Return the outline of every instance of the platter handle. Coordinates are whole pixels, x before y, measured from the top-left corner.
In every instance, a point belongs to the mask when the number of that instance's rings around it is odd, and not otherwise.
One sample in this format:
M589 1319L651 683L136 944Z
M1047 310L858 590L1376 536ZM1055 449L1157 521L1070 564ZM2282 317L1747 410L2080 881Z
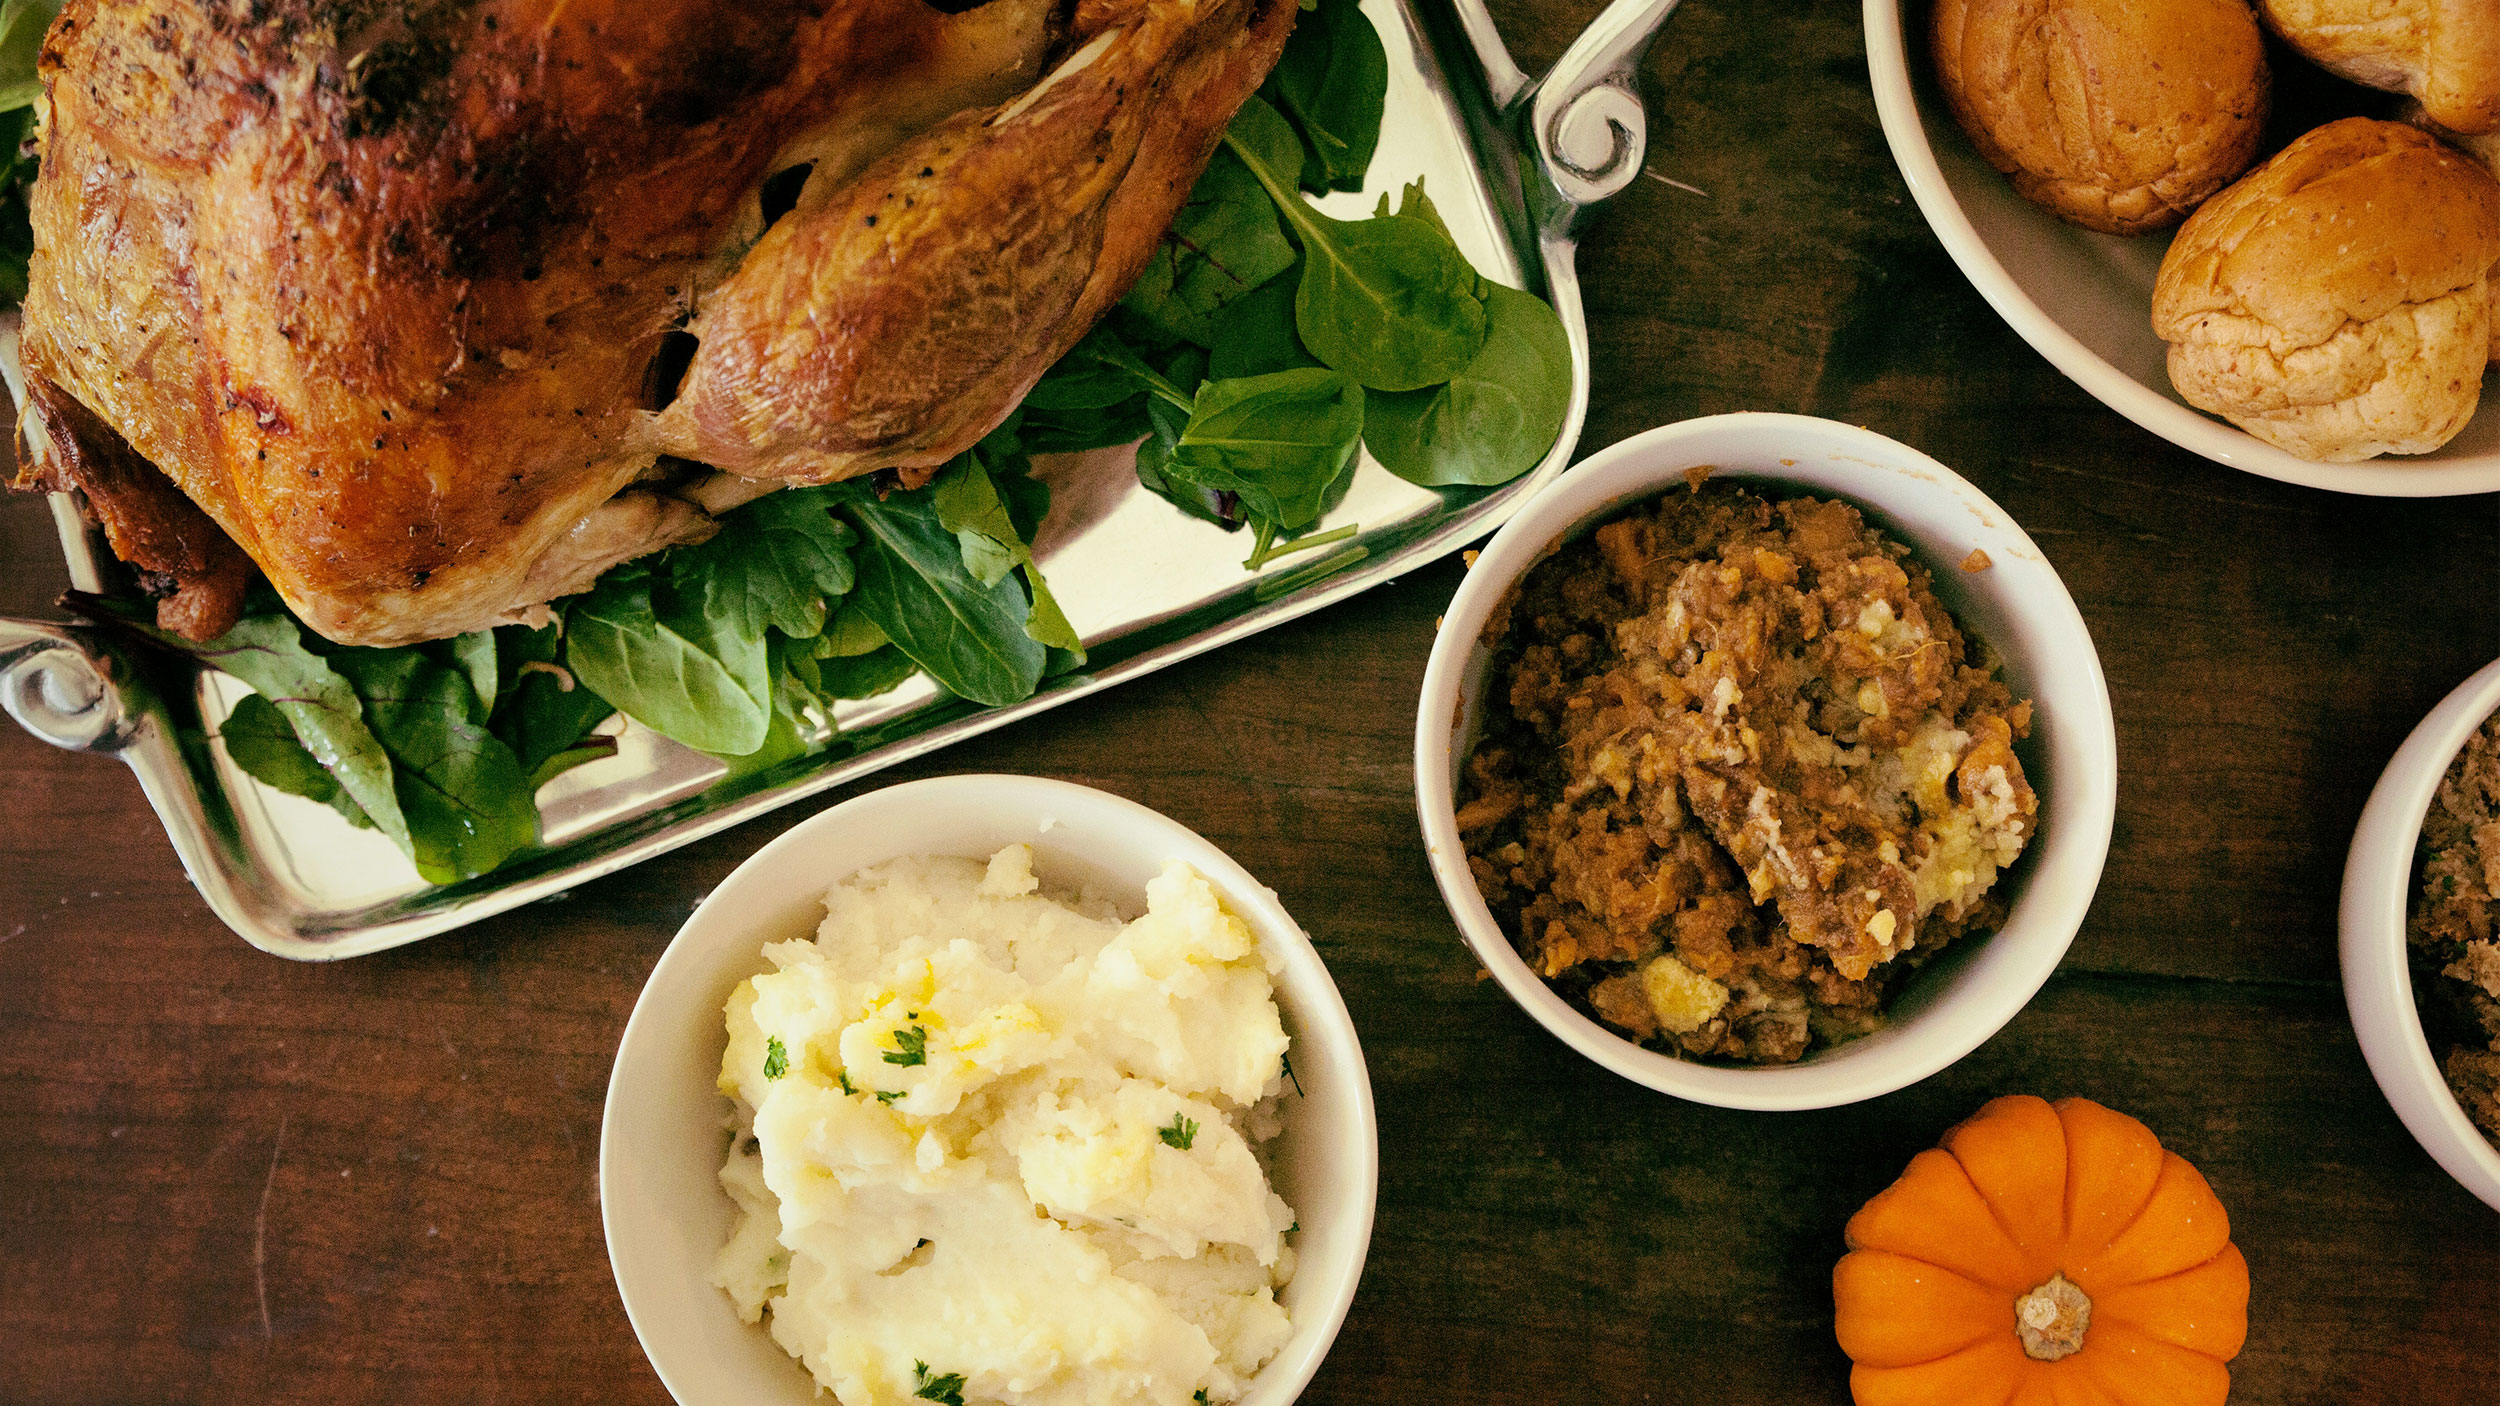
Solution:
M138 735L139 726L114 683L117 661L86 628L0 618L0 707L35 737L69 751L116 753Z
M1570 46L1527 95L1527 128L1541 169L1559 201L1547 214L1565 219L1625 189L1641 171L1646 148L1645 108L1636 86L1640 61L1680 0L1615 0Z
M1513 125L1541 178L1529 194L1542 233L1570 234L1583 210L1620 192L1640 173L1646 145L1645 108L1636 88L1639 62L1681 0L1615 0L1579 34L1544 76L1531 78L1518 66L1500 37L1483 0L1455 0L1458 29L1475 57L1491 105Z

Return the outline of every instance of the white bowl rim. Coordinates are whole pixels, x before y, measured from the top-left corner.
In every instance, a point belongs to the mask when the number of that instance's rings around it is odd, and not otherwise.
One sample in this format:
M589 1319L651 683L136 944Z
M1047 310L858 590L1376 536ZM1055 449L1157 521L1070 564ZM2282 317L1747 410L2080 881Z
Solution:
M1915 449L1865 429L1811 416L1744 411L1677 422L1618 441L1581 462L1522 505L1479 555L1448 607L1435 638L1419 701L1415 756L1419 813L1433 875L1466 943L1509 996L1551 1033L1604 1068L1659 1092L1714 1106L1759 1111L1791 1111L1838 1106L1892 1093L1947 1067L1992 1037L2046 985L2080 927L2105 865L2116 813L2116 736L2106 680L2081 613L2036 544L2002 508L1948 467ZM2055 590L2024 597L2022 606L2082 643L2077 733L2085 754L2071 760L2057 782L2078 806L2042 847L2060 855L2059 875L2084 897L2029 932L2028 960L1994 1000L1959 1014L1959 1033L1857 1068L1833 1059L1787 1066L1733 1067L1700 1064L1635 1045L1570 1006L1528 967L1490 912L1467 869L1450 776L1452 733L1474 639L1495 603L1573 526L1677 486L1689 465L1713 462L1712 441L1753 432L1781 435L1805 449L1826 448L1862 463L1947 486L1987 512L2035 559ZM1776 478L1778 472L1720 460L1728 474ZM1882 513L1886 506L1874 497L1833 493Z
M618 1258L620 1226L608 1191L623 1144L615 1132L619 1089L632 1043L672 965L695 966L695 948L686 942L718 901L807 843L812 832L852 822L864 811L923 803L951 791L973 791L998 804L1019 800L1050 829L1086 808L1127 814L1168 841L1169 856L1188 863L1213 883L1229 908L1248 922L1262 943L1284 946L1291 956L1305 956L1321 980L1297 987L1296 999L1328 1028L1326 1035L1354 1077L1345 1081L1357 1135L1347 1139L1330 1176L1356 1187L1359 1212L1346 1254L1329 1264L1298 1253L1294 1278L1317 1271L1331 1281L1325 1314L1318 1318L1297 1317L1289 1340L1252 1379L1242 1406L1289 1406L1305 1390L1332 1346L1353 1304L1376 1225L1379 1166L1377 1109L1364 1053L1349 1010L1316 945L1270 889L1208 838L1149 806L1092 786L1052 778L994 773L964 773L905 781L862 793L789 826L738 864L711 889L679 928L643 985L621 1036L603 1104L599 1166L602 1227L614 1283L646 1360L674 1399L691 1406L709 1399L683 1391L668 1365L656 1354ZM814 1399L830 1400L818 1387Z
M1956 201L1933 155L1912 88L1901 0L1864 0L1863 15L1871 83L1882 130L1915 202L1955 263L1993 309L2030 345L2089 394L2147 431L2213 461L2264 477L2328 491L2383 497L2437 497L2500 491L2500 454L2447 463L2392 456L2352 465L2306 461L2170 398L2120 370L2084 345L2017 285Z
M2500 1153L2458 1106L2430 1049L2412 985L2406 930L2411 905L2415 855L2432 797L2468 738L2500 708L2500 660L2471 675L2426 715L2387 763L2365 804L2347 860L2339 902L2339 960L2348 1012L2373 1079L2414 1138L2455 1180L2495 1210L2500 1210Z

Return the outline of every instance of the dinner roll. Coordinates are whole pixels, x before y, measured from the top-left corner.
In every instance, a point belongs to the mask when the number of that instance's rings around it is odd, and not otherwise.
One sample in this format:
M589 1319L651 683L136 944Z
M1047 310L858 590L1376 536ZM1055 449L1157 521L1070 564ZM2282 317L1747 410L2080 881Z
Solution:
M2262 0L2268 24L2307 58L2348 79L2374 87L2414 94L2440 125L2466 134L2500 131L2500 0Z
M1935 67L1949 106L1987 161L2010 176L2021 195L2074 223L2111 233L2134 234L2173 224L2254 161L2265 120L2269 82L2260 30L2245 0L1938 0L1930 33Z
M2287 452L2312 460L2349 463L2385 453L2426 453L2449 441L2471 418L2493 348L2493 283L2500 260L2500 180L2416 127L2354 117L2315 129L2200 209L2180 231L2156 278L2153 329L2169 344L2170 377L2183 398Z
M2425 130L2475 159L2500 178L2500 128L2480 134L2460 133L2437 124L2418 101L2407 101L2399 115L2399 119ZM2492 360L2500 361L2500 273L2492 278L2493 328Z
M2407 101L2399 112L2398 119L2420 128L2468 154L2500 177L2500 129L2478 134L2462 133L2439 124L2418 101Z

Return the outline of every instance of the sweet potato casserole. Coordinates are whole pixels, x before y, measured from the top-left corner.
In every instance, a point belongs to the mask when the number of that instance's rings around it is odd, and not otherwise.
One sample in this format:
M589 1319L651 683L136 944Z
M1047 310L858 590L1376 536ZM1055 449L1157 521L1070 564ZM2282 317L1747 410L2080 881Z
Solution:
M2409 929L2416 989L2427 1032L2449 1086L2464 1110L2485 1136L2500 1144L2500 715L2493 716L2466 742L2435 794L2420 833L2422 888Z
M1994 885L2031 836L2037 804L2012 745L2028 731L2031 708L1997 680L1993 659L1944 610L1925 570L1845 503L1803 498L1774 503L1737 488L1704 483L1631 510L1538 564L1489 628L1496 647L1481 739L1467 766L1457 816L1478 886L1524 959L1569 999L1632 1040L1693 1056L1776 1064L1875 1029L1904 977L1955 938L2001 921Z

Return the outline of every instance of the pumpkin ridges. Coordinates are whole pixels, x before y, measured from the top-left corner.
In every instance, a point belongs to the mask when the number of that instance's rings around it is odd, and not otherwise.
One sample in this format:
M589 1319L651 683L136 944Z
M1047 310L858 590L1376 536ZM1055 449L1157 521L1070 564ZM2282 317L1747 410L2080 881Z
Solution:
M2027 1367L2016 1389L2007 1402L2007 1406L2068 1406L2058 1401L2048 1373ZM2094 1403L2094 1406L2105 1406L2105 1403Z
M1916 1155L1899 1179L1867 1202L1849 1221L1843 1236L1851 1250L1879 1249L1932 1264L1989 1287L2016 1295L2045 1278L2055 1267L2044 1257L2028 1254L2018 1247L1954 1156L1936 1148Z
M2229 1370L2213 1357L2167 1343L2120 1319L2094 1326L2101 1338L2068 1361L2076 1364L2120 1406L2222 1406L2229 1393Z
M2142 1122L2088 1100L2070 1097L2053 1104L2065 1136L2066 1162L2064 1260L2075 1263L2090 1262L2135 1223L2151 1200L2163 1163L2163 1150L2154 1134Z
M1842 1349L1855 1362L1886 1368L1911 1366L1949 1356L1988 1337L2013 1336L2012 1300L2004 1293L1927 1263L1881 1250L1860 1250L1843 1257L1834 1270L1835 1301L1862 1305L1855 1311L1837 1318L1834 1331Z
M2118 1406L2117 1399L2098 1384L2076 1360L2071 1358L2058 1364L2033 1364L2033 1380L2041 1383L2054 1406Z
M2123 1322L2157 1339L2227 1362L2236 1356L2246 1341L2249 1280L2245 1258L2235 1245L2226 1244L2221 1254L2181 1272L2158 1279L2110 1288L2096 1302L2096 1311L2104 1321Z
M2066 1264L2066 1274L2096 1300L2111 1289L2167 1277L2216 1257L2229 1243L2228 1217L2201 1173L2183 1159L2165 1150L2162 1169L2150 1200L2135 1221L2098 1255Z
M2066 1160L2063 1128L2050 1104L2036 1096L2018 1095L1993 1099L1974 1116L1946 1132L1941 1145L1960 1162L1967 1176L2018 1249L2049 1264L2056 1264L2065 1239L2064 1215Z
M1862 1363L1853 1367L1849 1383L1856 1406L1932 1406L1943 1401L1959 1406L2007 1406L2016 1386L2023 1380L2026 1361L2009 1334L1985 1339L1947 1357L1906 1367L1872 1367Z
M1852 1391L1861 1406L2222 1406L2230 1388L2227 1362L2246 1339L2247 1263L2229 1240L2229 1220L2203 1176L2135 1121L2082 1100L1997 1099L1945 1135L1943 1153L1925 1153L1849 1221L1850 1251L1833 1273L1837 1338L1854 1360ZM2017 1286L1989 1283L2029 1260Z

